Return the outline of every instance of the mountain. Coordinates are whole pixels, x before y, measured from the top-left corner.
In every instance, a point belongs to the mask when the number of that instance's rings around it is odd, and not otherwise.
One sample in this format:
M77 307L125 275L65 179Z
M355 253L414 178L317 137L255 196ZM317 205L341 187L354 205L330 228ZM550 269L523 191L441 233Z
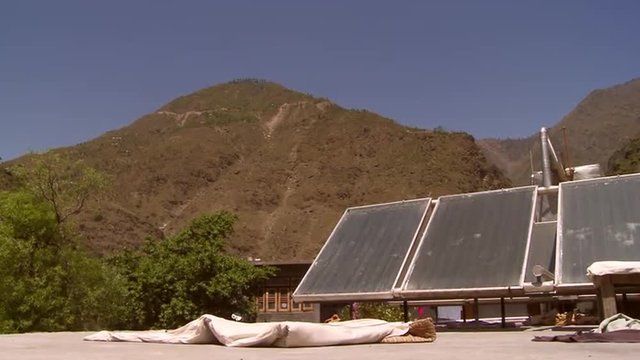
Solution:
M615 152L613 153L608 162L606 171L607 175L616 175L621 174L636 173L640 172L640 137L631 140Z
M640 136L640 79L636 79L623 84L593 91L557 124L547 130L557 153L563 153L564 143L562 129L565 128L570 166L599 163L604 171L611 156L626 143ZM485 139L477 141L486 157L497 166L517 185L528 184L531 171L530 150L532 151L534 167L540 171L540 149L539 134L534 134L527 138L519 139Z
M236 253L266 260L310 259L317 253L344 210L352 206L504 187L510 184L496 168L488 163L472 137L468 134L421 130L402 126L391 120L364 110L347 110L327 100L293 91L274 83L257 80L240 80L208 88L177 98L156 111L143 116L128 126L107 133L93 140L56 151L65 151L110 175L111 183L106 199L91 204L78 220L78 225L95 251L104 254L120 248L138 246L147 234L159 237L176 232L200 213L225 209L238 214L239 220L229 248ZM18 159L3 165L7 166L22 161Z

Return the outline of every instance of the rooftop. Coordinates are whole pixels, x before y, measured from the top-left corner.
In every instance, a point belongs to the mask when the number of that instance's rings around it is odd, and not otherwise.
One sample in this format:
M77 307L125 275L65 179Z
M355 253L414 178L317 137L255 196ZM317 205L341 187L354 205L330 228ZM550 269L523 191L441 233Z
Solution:
M218 345L171 345L140 343L107 343L82 341L83 337L89 334L80 332L20 334L14 335L0 335L0 349L2 349L2 358L11 359L81 360L88 359L98 360L115 359L151 359L156 360L181 358L190 360L229 359L258 360L281 359L365 359L446 359L450 360L459 359L558 359L567 360L593 358L598 359L631 359L637 356L638 344L602 343L551 343L531 342L532 338L537 335L558 335L564 332L545 330L543 331L479 332L454 332L438 333L438 339L433 343L353 345L316 348L229 348Z

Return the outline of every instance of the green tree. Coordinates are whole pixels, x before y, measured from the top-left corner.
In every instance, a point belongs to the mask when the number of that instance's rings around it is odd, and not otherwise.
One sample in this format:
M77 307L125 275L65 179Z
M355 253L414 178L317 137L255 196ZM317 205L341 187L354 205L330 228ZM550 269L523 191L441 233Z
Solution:
M0 192L0 287L0 332L56 331L93 329L100 326L109 327L117 317L116 304L120 303L119 298L124 298L124 280L111 272L99 261L88 256L74 246L60 241L66 233L48 204L32 194L24 191ZM102 301L106 296L113 301L107 302Z
M21 185L17 190L0 192L0 287L0 332L78 330L109 326L114 323L118 315L119 296L124 297L125 282L99 260L90 257L83 252L77 236L68 224L70 217L81 212L88 197L95 194L104 186L104 177L93 169L64 155L48 153L40 156L36 155L25 165L10 169ZM106 302L102 301L107 296L114 301Z
M226 253L224 240L232 233L236 216L225 211L200 217L179 234L162 240L148 238L140 252L126 251L105 261L87 255L77 234L71 226L71 218L82 211L87 200L101 190L106 182L105 177L89 167L64 155L48 153L33 158L28 164L11 169L22 186L17 190L0 192L0 298L0 332L83 330L101 328L125 328L176 327L206 312L227 318L233 313L239 313L249 320L255 311L253 295L262 281L271 274L272 269L255 267L249 262Z
M268 268L257 268L247 261L226 253L224 249L224 240L232 233L236 215L223 211L217 213L204 215L196 219L185 229L177 235L161 240L148 238L141 252L135 253L128 251L113 257L111 261L129 280L130 313L128 317L132 328L173 328L206 313L228 318L233 313L238 313L249 319L255 315L254 295L259 291L259 284L273 272Z
M55 215L57 223L64 223L71 217L80 213L84 208L88 199L100 193L107 185L107 177L95 169L87 165L84 161L72 159L69 154L52 152L41 154L36 154L30 158L29 162L23 165L12 167L11 171L29 192L49 203Z
M640 171L640 138L635 138L626 143L626 144L615 152L608 160L606 173L608 176L635 173Z

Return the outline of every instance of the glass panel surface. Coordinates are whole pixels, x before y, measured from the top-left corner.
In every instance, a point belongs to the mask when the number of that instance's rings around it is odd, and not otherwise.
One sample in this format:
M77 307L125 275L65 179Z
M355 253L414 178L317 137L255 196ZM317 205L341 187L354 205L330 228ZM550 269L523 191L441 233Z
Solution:
M527 244L533 219L536 187L527 187L441 197L424 234L408 275L404 290L425 290L470 289L493 287L520 286Z
M320 294L369 293L387 293L391 292L404 260L415 237L430 203L430 199L415 200L353 208L347 210L312 265L296 291L295 295Z
M586 268L596 261L640 261L640 175L623 176L564 183L560 184L560 195L559 258L561 270L559 283L591 283L586 274Z

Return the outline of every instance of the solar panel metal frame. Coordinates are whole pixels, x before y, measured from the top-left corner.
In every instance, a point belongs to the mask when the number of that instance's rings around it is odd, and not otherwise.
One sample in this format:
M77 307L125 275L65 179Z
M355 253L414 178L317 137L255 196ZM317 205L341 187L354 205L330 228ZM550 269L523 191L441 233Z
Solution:
M556 258L556 284L555 286L558 293L575 293L587 291L593 291L595 288L592 282L570 283L568 282L564 283L562 278L563 276L563 272L562 265L564 260L563 255L564 238L563 233L564 222L563 197L563 187L579 183L590 183L605 182L621 178L631 178L635 177L640 178L640 173L633 174L621 175L580 180L568 182L560 183L559 187L558 206L558 218Z
M525 269L524 283L533 283L536 279L532 272L533 265L538 265L542 266L553 274L555 272L557 245L557 220L555 221L543 221L534 223L531 232L530 243L527 254L527 261ZM551 230L552 228L554 230L553 237L549 236L547 238L547 231ZM536 261L536 259L544 259L543 263L537 264L531 261ZM548 262L546 261L549 256ZM538 242L538 244L533 243Z
M536 213L535 209L538 203L538 187L534 185L471 193L442 196L438 201L425 229L420 239L416 253L411 262L398 295L404 299L440 299L470 297L496 297L520 295L524 293L524 283L526 267L528 260L531 243L531 236ZM413 272L418 255L425 242L426 237L440 205L440 199L451 197L467 197L481 194L492 193L516 191L526 189L531 189L531 200L530 215L526 242L520 276L519 283L514 286L509 285L496 287L451 288L445 289L434 289L412 290L407 289L409 280Z
M383 203L352 207L346 209L343 214L314 260L312 264L296 288L292 296L294 302L327 302L350 301L385 300L391 300L395 298L394 294L399 284L400 276L408 263L410 255L415 247L432 203L432 198L428 197L418 199L406 200ZM347 218L350 211L375 207L379 207L397 204L407 203L409 202L426 202L425 210L420 217L420 220L413 235L394 280L392 286L388 291L376 292L325 293L309 294L298 294L302 284L304 284L318 260L326 250L334 237L336 232Z

